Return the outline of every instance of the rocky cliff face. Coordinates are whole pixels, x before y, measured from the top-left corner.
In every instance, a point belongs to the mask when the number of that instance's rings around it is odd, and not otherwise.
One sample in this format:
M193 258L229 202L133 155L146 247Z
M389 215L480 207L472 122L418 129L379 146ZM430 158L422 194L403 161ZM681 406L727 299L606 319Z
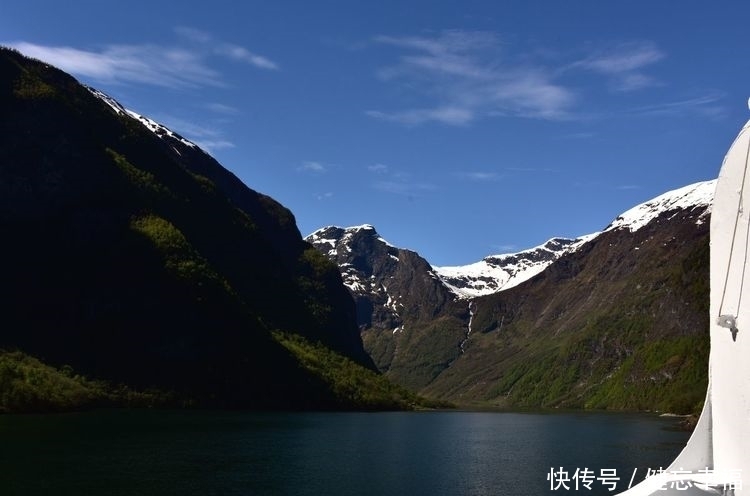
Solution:
M423 260L420 268L400 269L399 284L387 285L387 295L379 288L395 276L402 251L383 242L370 226L365 231L378 247L379 256L353 242L360 230L328 228L307 237L319 250L338 263L357 299L363 340L378 366L395 380L438 398L503 406L577 406L692 411L705 394L708 347L708 223L714 182L705 182L672 191L623 213L602 231L573 240L554 239L540 247L515 254L488 257L477 264L449 269L430 268ZM432 281L428 291L412 286L404 277ZM410 313L397 305L409 300ZM354 267L369 267L361 276ZM389 315L368 321L367 315ZM419 316L411 322L404 315Z
M441 280L427 261L412 251L394 247L381 237L371 225L347 228L331 227L323 228L306 237L307 241L339 266L345 283L355 299L357 310L357 319L366 348L378 367L412 388L419 389L429 383L439 371L456 358L465 333L466 304L455 301L455 296Z
M406 320L430 318L439 313L446 303L453 300L453 296L428 263L415 252L394 247L381 237L371 225L364 225L345 229L333 226L320 229L305 239L339 266L344 282L355 298L357 306L358 324L364 330L372 328L402 333Z

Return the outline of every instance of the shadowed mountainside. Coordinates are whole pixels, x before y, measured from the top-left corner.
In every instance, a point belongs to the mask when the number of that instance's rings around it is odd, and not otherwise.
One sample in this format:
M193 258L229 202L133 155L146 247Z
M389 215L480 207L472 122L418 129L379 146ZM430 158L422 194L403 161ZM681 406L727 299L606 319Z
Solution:
M56 367L65 365L82 374L135 387L164 389L193 404L266 408L339 408L402 406L401 400L378 399L368 403L332 383L379 380L358 336L354 303L343 285L337 268L301 239L291 212L269 197L253 191L196 146L163 128L154 130L61 71L7 49L0 49L0 217L3 296L0 305L0 348L20 350ZM323 358L341 373L333 379L309 365Z

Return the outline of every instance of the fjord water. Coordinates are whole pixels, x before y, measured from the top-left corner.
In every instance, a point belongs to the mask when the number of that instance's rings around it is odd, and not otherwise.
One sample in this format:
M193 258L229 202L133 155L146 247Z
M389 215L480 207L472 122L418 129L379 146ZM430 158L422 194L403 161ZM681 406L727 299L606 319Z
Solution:
M590 490L582 488L576 492L572 481L553 491L546 474L561 467L572 475L577 468L588 468L598 477L602 469L615 470L620 479L616 493L626 488L636 468L636 481L643 479L646 470L667 466L690 436L676 428L676 420L641 414L577 413L512 413L451 411L371 413L266 413L179 411L115 410L55 415L0 415L0 494L152 495L407 495L411 496L470 495L612 494L601 481L594 480Z

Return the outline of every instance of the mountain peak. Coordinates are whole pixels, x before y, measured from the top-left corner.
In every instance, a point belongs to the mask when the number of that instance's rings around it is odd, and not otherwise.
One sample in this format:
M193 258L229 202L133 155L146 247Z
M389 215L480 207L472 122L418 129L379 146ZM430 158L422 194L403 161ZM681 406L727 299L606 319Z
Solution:
M393 245L380 236L374 226L367 224L363 224L358 226L342 227L333 225L327 226L317 230L305 237L305 240L314 245L320 250L321 245L326 245L329 247L327 253L331 257L336 257L340 248L347 252L351 250L353 243L359 244L364 243L376 243L384 245L385 247L395 249Z
M701 218L709 213L717 180L711 180L696 183L667 192L628 210L620 215L604 229L604 232L617 229L627 229L634 233L662 214L669 212L683 210L703 209L697 222L702 222Z
M344 227L333 225L326 226L318 229L307 236L313 238L324 236L322 235L334 233L337 235L350 234L362 232L378 235L375 227L370 224L361 224L363 225Z

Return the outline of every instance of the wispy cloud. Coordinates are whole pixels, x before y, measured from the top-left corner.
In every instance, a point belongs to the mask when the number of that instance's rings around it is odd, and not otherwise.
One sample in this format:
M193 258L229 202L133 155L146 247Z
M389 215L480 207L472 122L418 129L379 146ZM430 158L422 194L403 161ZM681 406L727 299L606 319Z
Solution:
M380 174L384 174L388 172L389 170L388 166L384 164L380 163L378 163L371 165L367 166L367 170L373 173Z
M723 116L724 108L718 103L726 97L722 92L712 92L707 94L696 97L670 101L649 105L644 105L635 107L629 110L629 113L641 115L674 115L686 112L698 112L709 117Z
M403 180L393 179L395 180L376 181L372 186L377 190L388 193L412 197L419 196L419 194L436 190L436 186L430 183L418 182L414 182Z
M326 200L332 198L334 195L334 193L330 192L324 192L326 193L322 193L316 194L316 199L319 201Z
M518 251L519 249L518 245L514 244L495 244L497 245L492 245L492 249L498 252L498 254L513 253Z
M613 89L624 92L628 92L662 84L658 80L644 73L645 68L663 59L667 55L651 42L631 42L617 45L611 48L600 51L582 60L576 62L570 67L587 69L609 77Z
M202 106L206 109L217 114L228 115L235 115L240 113L239 109L235 107L224 104L213 102L215 103L208 103Z
M372 117L413 126L427 122L438 122L451 125L465 125L481 117L503 115L548 119L564 118L575 100L573 92L553 81L553 73L540 66L534 66L524 62L514 62L504 57L501 40L493 33L453 30L430 36L408 36L404 37L380 36L373 39L377 43L392 46L402 50L398 63L379 70L378 77L385 82L405 82L407 86L420 92L431 103L421 107L392 111L372 109L365 113Z
M113 44L91 49L85 49L66 46L41 45L26 41L6 42L2 44L12 47L29 56L45 61L77 76L105 83L133 83L172 88L188 88L225 85L222 74L211 66L212 60L219 58L232 60L266 70L278 70L278 65L265 57L255 54L243 47L218 40L209 34L187 28L178 28L176 41L170 45L146 44Z
M597 135L593 132L584 131L580 132L570 133L560 136L560 138L567 139L583 140L593 138Z
M503 176L496 172L475 171L473 172L462 172L458 173L459 177L474 181L483 182L489 182L498 181Z
M409 103L393 109L370 109L365 112L370 117L409 126L437 123L455 126L467 126L481 119L491 117L517 117L550 120L593 120L620 115L672 113L690 111L713 117L723 115L716 95L711 93L697 98L626 108L633 100L617 101L618 110L606 109L587 96L601 86L619 94L637 93L643 102L643 90L666 86L669 82L660 80L655 69L669 55L655 43L648 40L631 41L585 49L577 54L534 50L524 51L503 41L496 33L456 30L415 36L377 36L372 41L376 44L397 50L394 62L377 70L376 75L384 84L399 85L400 93L409 95Z
M408 125L415 125L430 121L440 122L445 124L458 125L466 124L474 120L476 115L471 109L454 106L445 106L445 107L414 109L406 111L389 113L385 112L372 110L366 111L366 115L380 119Z
M298 171L315 173L320 174L327 172L327 167L321 163L316 161L304 161L302 165L297 168Z
M177 27L175 32L187 39L191 40L196 43L202 45L214 54L239 61L248 63L259 68L264 69L277 70L279 68L278 64L267 58L252 52L242 46L217 40L209 34L202 31L187 27Z
M400 170L396 170L384 164L377 163L366 167L372 173L375 180L371 183L371 187L376 190L381 192L409 197L410 199L438 189L436 185L430 181L421 179L414 178L413 174Z
M218 86L222 84L219 73L206 65L204 61L188 50L180 48L169 48L152 45L110 45L98 50L86 50L63 46L48 46L25 42L6 43L27 55L47 62L75 75L106 83L134 83L168 87L192 87L209 85Z
M545 167L519 167L505 167L504 170L512 172L534 173L545 172L553 172L554 170L553 168Z

